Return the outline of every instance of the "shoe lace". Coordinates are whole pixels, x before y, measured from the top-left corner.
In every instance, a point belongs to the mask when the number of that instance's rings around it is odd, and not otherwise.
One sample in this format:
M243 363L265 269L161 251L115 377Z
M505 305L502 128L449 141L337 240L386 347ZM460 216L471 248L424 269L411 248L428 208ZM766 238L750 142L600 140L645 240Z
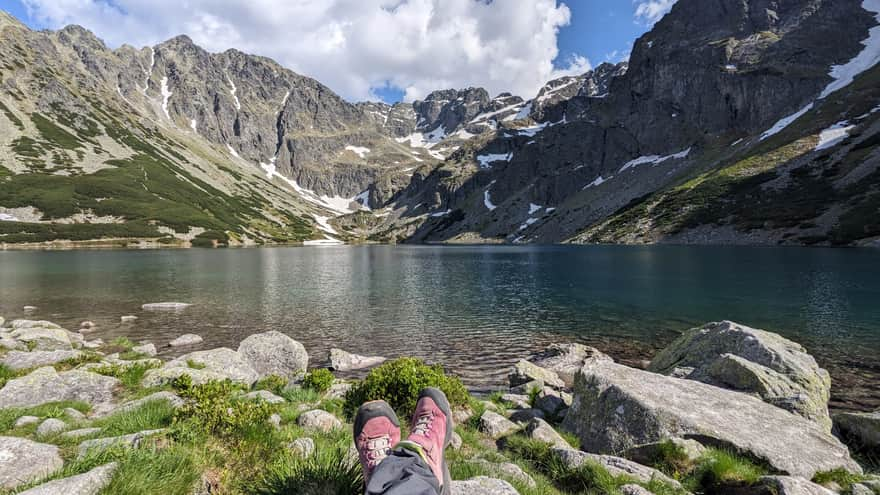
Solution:
M366 438L362 441L363 447L363 455L365 459L367 467L370 469L374 468L383 460L388 456L391 450L391 438L387 435L373 438Z
M422 415L417 419L416 423L413 427L412 433L416 435L424 436L428 436L433 424L434 417L434 413L427 413Z

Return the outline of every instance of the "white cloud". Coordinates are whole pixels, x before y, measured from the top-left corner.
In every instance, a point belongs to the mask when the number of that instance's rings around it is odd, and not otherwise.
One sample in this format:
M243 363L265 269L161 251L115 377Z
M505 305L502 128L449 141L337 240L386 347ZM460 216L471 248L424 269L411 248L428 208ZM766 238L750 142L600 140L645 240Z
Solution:
M635 14L636 20L647 25L652 25L661 19L667 13L668 13L677 0L632 0L636 7Z
M271 57L299 73L314 77L351 100L371 98L370 88L390 84L404 89L408 99L424 97L430 90L482 85L493 94L505 91L531 98L548 79L589 70L588 60L578 55L567 61L563 70L553 66L558 55L557 36L559 29L569 24L572 15L566 4L550 0L111 0L23 0L33 18L54 29L73 22L92 30L112 47L125 43L141 46L154 44L179 34L186 34L206 49L216 52L231 48Z

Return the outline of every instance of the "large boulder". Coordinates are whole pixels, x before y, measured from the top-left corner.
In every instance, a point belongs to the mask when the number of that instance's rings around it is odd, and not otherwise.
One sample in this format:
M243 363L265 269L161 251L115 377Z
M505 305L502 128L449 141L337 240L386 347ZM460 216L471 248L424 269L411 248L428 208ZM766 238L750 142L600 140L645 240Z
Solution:
M146 388L151 388L164 386L173 383L175 379L185 375L190 377L193 385L202 385L211 381L222 381L228 378L226 375L205 369L197 369L184 367L161 368L148 370L144 375L141 385Z
M179 357L165 364L165 368L174 368L193 369L197 371L205 371L217 374L232 381L249 386L253 385L260 377L257 371L252 366L252 362L240 353L227 348L218 348L210 350L192 352Z
M872 413L862 412L849 412L839 413L834 415L834 424L838 431L849 441L860 448L871 449L880 449L880 411L876 411Z
M270 375L276 375L287 378L292 378L304 374L308 366L309 357L303 345L283 333L275 331L251 335L242 341L237 350L243 357L258 373L261 378Z
M830 376L801 345L770 332L755 329L728 321L721 321L688 331L659 353L649 365L649 371L685 378L756 395L769 403L807 418L823 426L829 432L832 425L827 406L830 395L831 381Z
M491 478L483 476L478 476L468 480L458 481L453 481L450 487L451 491L451 495L519 495L519 492L509 483L503 480Z
M11 490L23 484L48 476L62 467L63 461L59 454L59 450L56 446L34 442L23 438L11 437L0 437L0 489Z
M781 473L810 478L817 472L841 468L854 472L861 472L861 467L850 458L847 448L816 423L766 403L755 397L691 380L680 379L640 370L602 360L593 360L586 364L576 378L573 402L564 421L564 427L578 436L585 451L602 454L612 454L669 438L690 438L728 446L765 462Z
M86 371L74 370L58 373L54 368L45 367L38 369L23 377L10 380L0 392L0 409L12 407L30 407L52 402L67 401L80 401L88 403L95 407L105 405L112 402L114 391L121 385L118 379Z
M113 474L117 466L115 462L100 466L95 468L85 473L78 475L48 482L20 493L19 495L97 495L110 483Z
M82 351L69 350L39 351L26 352L16 351L12 351L6 354L0 361L0 363L13 370L23 370L53 365L63 361L80 357L82 353Z
M555 372L568 388L573 387L575 376L589 359L604 359L611 361L610 357L592 347L574 343L566 344L552 344L541 352L531 357L529 361L542 368Z
M368 368L379 365L388 359L378 356L364 356L350 353L340 349L332 348L329 352L330 369L337 371L348 371Z

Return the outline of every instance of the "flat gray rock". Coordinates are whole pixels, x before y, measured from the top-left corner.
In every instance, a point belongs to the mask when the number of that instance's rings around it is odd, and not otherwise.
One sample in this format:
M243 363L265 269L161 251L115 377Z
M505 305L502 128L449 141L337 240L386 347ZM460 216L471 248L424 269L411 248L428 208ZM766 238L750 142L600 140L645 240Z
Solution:
M543 368L525 360L520 360L513 368L509 375L509 381L511 388L534 381L538 381L547 386L559 389L564 388L565 384L561 378L554 371Z
M468 462L481 466L492 474L514 480L522 483L530 487L535 487L536 483L533 478L516 464L509 462L491 462L485 459L476 459Z
M78 459L82 459L89 453L101 452L109 448L118 446L136 448L143 439L165 432L164 428L156 430L147 430L131 434L114 437L102 438L87 440L81 443L78 447Z
M309 358L303 345L283 333L274 331L250 335L240 343L238 351L244 359L258 373L260 378L271 375L275 375L289 379L304 374L308 366Z
M103 428L94 427L89 428L83 428L69 431L62 433L61 437L68 439L80 439L80 438L97 434L101 432Z
M41 320L15 319L11 323L11 328L14 330L20 329L39 328L59 329L63 328L53 322Z
M68 350L39 351L25 352L17 351L13 350L6 354L0 361L2 364L13 370L22 370L48 366L70 359L75 359L82 355L82 351Z
M385 362L387 358L376 356L364 356L347 352L337 348L332 348L329 352L329 360L331 364L330 369L337 371L347 371L370 368Z
M852 412L839 413L834 415L834 422L835 426L846 438L859 446L871 449L880 449L880 411L876 411L872 413Z
M67 331L59 327L32 326L28 326L12 330L10 336L14 339L26 345L29 349L37 351L68 350L72 349L72 345L70 337Z
M176 311L184 309L192 305L188 303L176 302L160 302L158 303L148 303L142 305L142 309L146 311Z
M67 401L81 401L90 404L94 407L112 402L114 392L120 384L118 379L80 370L74 370L58 373L54 368L44 367L36 370L26 376L10 380L0 392L0 409L12 407L30 407L52 402Z
M201 336L194 334L184 334L170 341L168 345L171 347L175 347L188 346L195 345L203 342L203 338Z
M516 408L523 409L527 409L531 408L531 404L529 402L529 397L525 395L519 394L507 393L500 396L501 401L511 405Z
M201 385L211 381L221 381L227 378L227 375L204 369L193 369L185 367L174 367L172 368L161 368L148 370L144 375L141 385L146 388L158 387L170 384L177 378L183 375L189 375L194 385Z
M155 345L151 343L144 343L146 344L137 345L132 347L132 351L136 353L142 354L151 357L157 356L157 350Z
M754 394L771 404L817 422L830 432L832 425L827 406L830 395L831 381L830 376L801 345L772 332L754 329L728 320L689 330L654 357L649 366L649 371L698 381L737 391Z
M117 463L110 463L93 469L85 473L70 477L52 481L20 493L19 495L96 495L102 491L111 481L113 474L117 467Z
M497 439L519 430L519 426L500 414L490 411L485 411L481 416L479 422L479 430L494 439Z
M468 480L460 481L453 481L450 487L452 495L519 495L519 492L511 485L507 481L491 478L484 476L479 476Z
M816 423L769 404L753 396L694 381L669 377L600 360L587 362L578 375L575 384L573 403L564 422L564 427L578 436L584 450L597 453L618 453L637 446L673 438L707 438L729 445L766 462L779 472L811 479L816 472L842 468L860 474L862 468L850 458L847 448Z
M568 468L577 468L588 463L595 463L605 468L610 473L615 476L625 475L645 483L655 480L664 482L677 488L681 487L680 483L656 469L622 458L614 456L593 454L569 448L559 449L555 447L552 451Z
M11 437L0 437L0 489L13 489L21 485L50 475L63 466L63 461L60 456L58 447L51 445L34 442L23 438Z
M195 365L200 368L195 371L204 371L216 374L235 382L251 386L261 377L246 358L241 354L228 348L217 348L209 350L192 352L179 357L165 364L164 368L178 368L189 369L190 365Z

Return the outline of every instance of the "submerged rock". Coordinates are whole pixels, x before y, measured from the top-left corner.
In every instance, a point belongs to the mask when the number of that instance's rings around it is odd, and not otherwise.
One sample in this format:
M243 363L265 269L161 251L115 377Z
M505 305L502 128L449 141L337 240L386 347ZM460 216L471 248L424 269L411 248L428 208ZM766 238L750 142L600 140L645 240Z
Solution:
M603 359L613 361L610 357L592 347L574 343L568 344L552 344L543 351L530 358L530 362L542 368L555 372L568 388L573 387L575 375L589 359Z
M834 424L838 431L849 441L859 448L874 449L880 449L880 411L876 411L872 413L852 412L839 413L834 415Z
M82 474L49 482L30 489L20 493L19 495L96 495L102 491L110 482L113 474L117 467L116 462L100 466Z
M379 365L387 360L387 358L376 356L364 356L350 353L340 349L332 348L329 352L330 369L336 371L348 371L368 368Z
M565 384L554 371L545 369L525 360L520 360L514 367L509 376L510 387L514 387L534 381L538 381L547 386L559 389L564 388Z
M6 489L10 490L27 483L50 475L62 467L63 461L59 454L59 450L56 446L34 442L23 438L11 437L0 437L0 489Z
M203 342L203 338L201 336L194 334L184 334L170 341L168 345L171 347L177 347L195 345Z
M32 326L20 327L14 330L9 334L12 338L24 344L31 350L40 351L69 350L73 348L69 333L65 330L53 324L55 326Z
M0 409L12 407L30 407L52 402L67 401L80 401L88 403L94 407L112 402L114 392L120 384L118 379L80 370L74 370L58 373L54 368L44 367L36 370L26 376L10 380L0 392Z
M148 303L142 305L142 309L146 311L172 311L181 310L186 308L192 305L188 303L174 302L161 302L159 303Z
M124 315L126 316L121 316L120 319L122 323L132 323L138 320L138 317L133 315Z
M759 396L766 402L814 421L830 432L832 425L827 408L831 385L830 376L801 345L770 332L755 329L729 321L721 321L688 331L659 353L650 364L649 371L685 378Z
M575 384L573 403L564 422L564 427L578 436L584 450L597 453L617 453L638 446L674 437L704 439L733 448L764 461L779 472L810 478L817 472L841 468L854 472L861 472L861 468L850 457L847 448L816 423L766 403L755 397L694 381L674 378L635 369L602 360L589 361L578 375Z
M270 375L277 375L289 379L305 373L308 366L309 357L303 345L283 333L274 331L251 335L242 341L239 346L238 351L242 356L258 373L260 378Z

